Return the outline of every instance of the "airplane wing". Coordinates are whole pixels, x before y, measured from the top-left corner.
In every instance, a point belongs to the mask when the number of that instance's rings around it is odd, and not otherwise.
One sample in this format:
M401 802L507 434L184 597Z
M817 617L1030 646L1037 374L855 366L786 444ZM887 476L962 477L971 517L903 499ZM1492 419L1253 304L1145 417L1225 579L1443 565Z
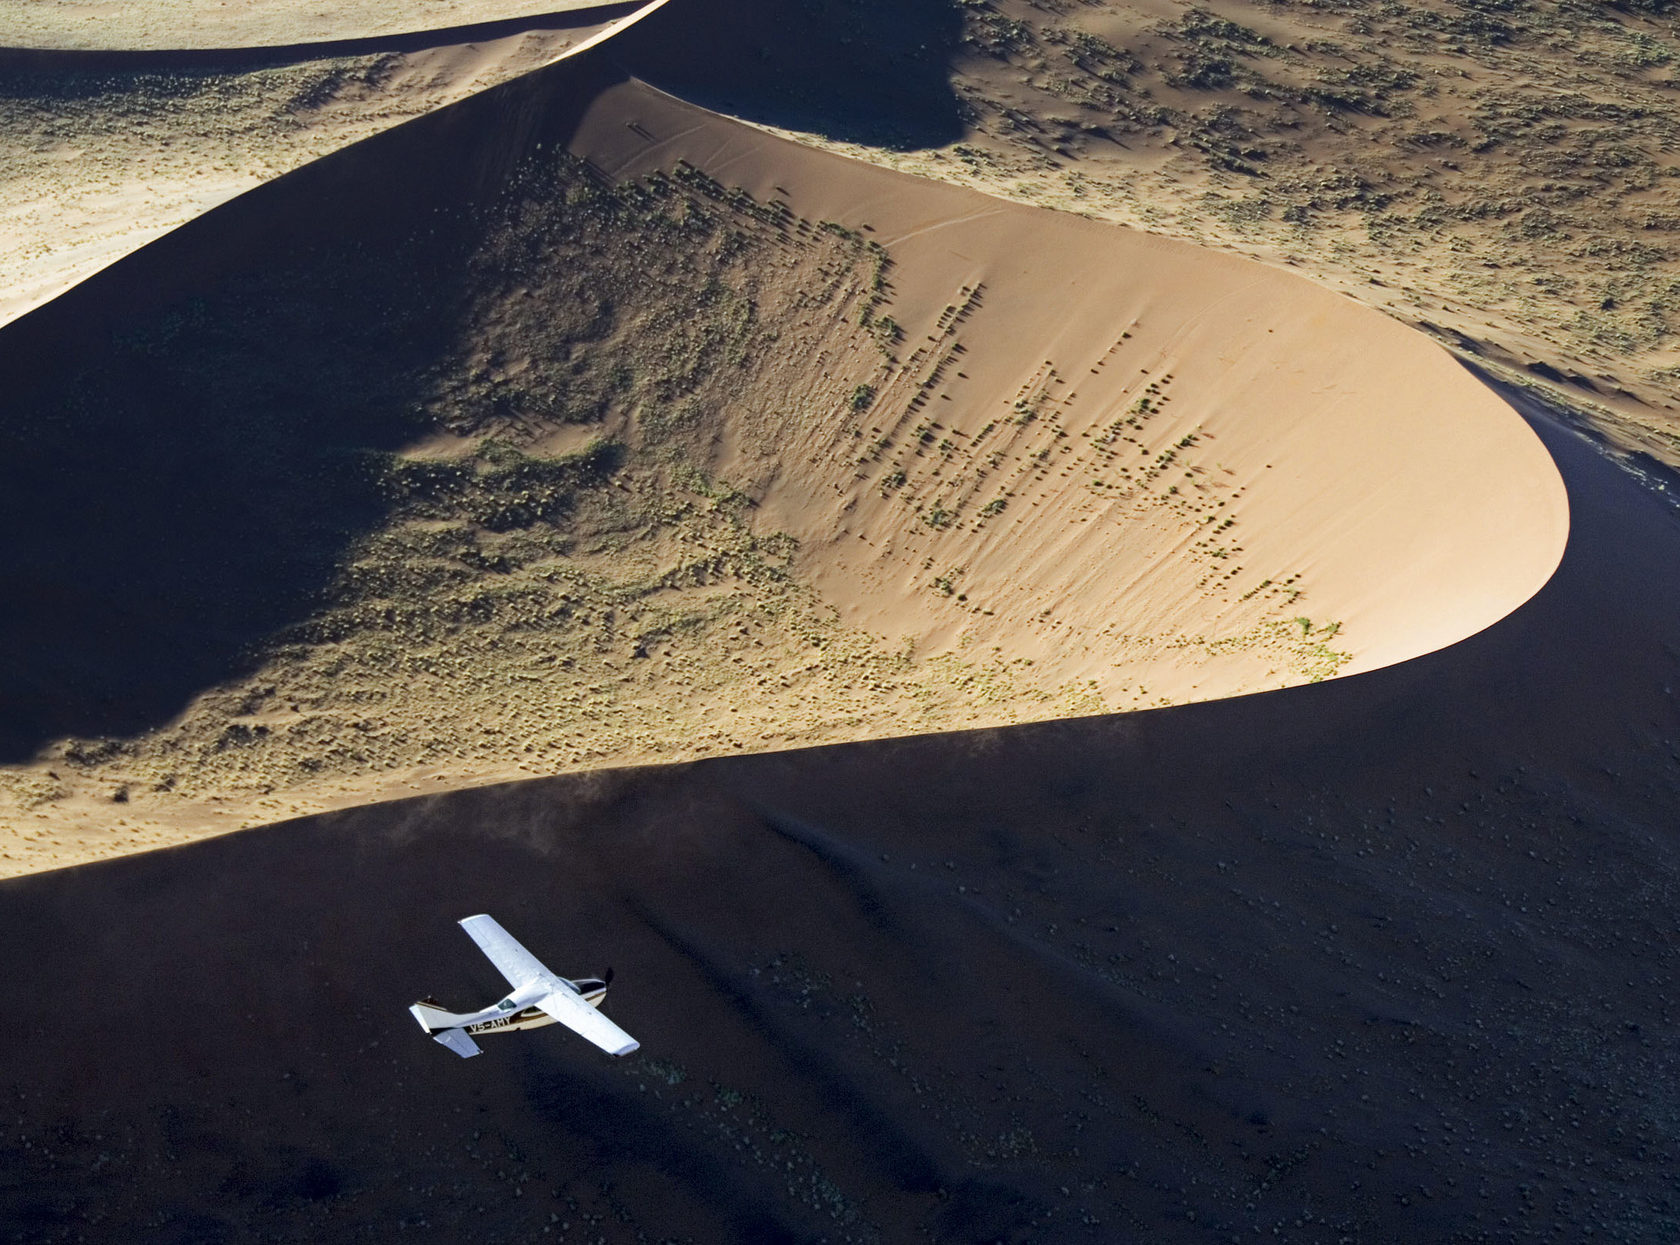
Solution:
M612 1021L571 990L563 987L537 1000L536 1006L610 1054L617 1056L625 1055L639 1048L639 1043Z
M467 1058L480 1054L482 1050L465 1031L460 1029L447 1029L434 1034L433 1039L463 1058Z
M462 919L459 923L514 989L555 976L547 968L510 935L491 916L481 914Z

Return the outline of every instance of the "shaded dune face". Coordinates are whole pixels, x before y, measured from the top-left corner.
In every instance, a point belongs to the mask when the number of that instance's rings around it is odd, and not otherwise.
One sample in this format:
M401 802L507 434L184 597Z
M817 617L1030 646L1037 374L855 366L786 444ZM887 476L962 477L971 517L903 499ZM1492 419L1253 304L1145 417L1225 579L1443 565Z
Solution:
M8 616L8 749L27 748L51 732L124 733L168 716L195 690L240 668L251 644L307 611L350 539L377 524L386 505L357 455L394 450L439 428L421 406L431 394L438 360L455 360L474 306L471 259L542 139L570 130L566 97L524 89L487 95L310 166L189 225L8 327L0 341L0 368L14 397L5 432L16 469L1 512L32 606Z
M951 80L964 30L961 9L940 0L855 0L845 5L791 5L780 0L689 0L669 5L615 42L612 56L635 76L681 97L735 117L890 149L933 147L961 139L967 123L959 96Z
M710 652L750 641L693 605L725 584L787 582L913 675L895 694L912 705L929 662L975 724L1230 695L1389 664L1470 635L1526 600L1556 565L1568 521L1560 483L1542 447L1505 405L1423 339L1303 282L1223 257L912 180L800 148L628 81L592 53L326 158L197 222L6 330L0 362L14 397L3 520L24 591L6 621L7 755L22 760L56 738L65 761L169 816L177 784L263 791L328 775L355 781L432 755L401 746L407 730L485 735L455 749L457 783L512 769L501 713L517 745L572 717L587 672L566 673L579 644ZM772 737L835 739L927 728L886 699L885 659L830 676L822 656L789 657L754 690L769 708L740 729L723 716L740 696L724 678L702 696L681 670L646 689L665 719L738 747ZM623 564L632 535L654 560L633 591L691 603L671 616L618 618L623 599L579 603L551 573L590 553ZM502 670L524 653L543 692L495 708L413 679L418 646ZM428 697L395 732L363 720L346 746L347 708L311 720L277 652L359 701ZM600 764L656 754L634 741L563 745L549 764ZM155 746L108 741L170 721L186 723ZM394 534L408 540L394 566L362 557ZM686 518L705 499L710 536Z

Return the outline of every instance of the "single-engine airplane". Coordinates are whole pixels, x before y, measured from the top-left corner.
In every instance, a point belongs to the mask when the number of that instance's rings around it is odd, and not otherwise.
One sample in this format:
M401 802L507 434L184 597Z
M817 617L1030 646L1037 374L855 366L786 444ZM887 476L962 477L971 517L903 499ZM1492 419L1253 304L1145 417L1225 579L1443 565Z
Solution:
M438 1042L465 1059L482 1053L471 1035L533 1028L561 1022L610 1054L621 1057L638 1049L639 1043L599 1011L613 973L609 968L603 978L567 979L553 973L504 930L492 917L480 914L458 922L507 980L513 992L496 1004L468 1015L447 1012L437 1000L428 997L409 1008L423 1029Z

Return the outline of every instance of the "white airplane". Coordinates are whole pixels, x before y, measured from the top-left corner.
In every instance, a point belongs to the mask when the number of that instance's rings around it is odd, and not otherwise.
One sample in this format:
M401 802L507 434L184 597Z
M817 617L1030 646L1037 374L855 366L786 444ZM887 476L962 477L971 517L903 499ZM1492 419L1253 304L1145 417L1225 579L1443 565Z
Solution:
M533 1028L561 1022L610 1054L620 1057L638 1049L639 1043L599 1011L613 973L609 968L604 979L567 979L552 973L487 914L463 918L459 923L512 986L512 992L500 1002L472 1014L454 1014L430 997L409 1008L423 1029L438 1042L464 1058L482 1053L470 1035Z

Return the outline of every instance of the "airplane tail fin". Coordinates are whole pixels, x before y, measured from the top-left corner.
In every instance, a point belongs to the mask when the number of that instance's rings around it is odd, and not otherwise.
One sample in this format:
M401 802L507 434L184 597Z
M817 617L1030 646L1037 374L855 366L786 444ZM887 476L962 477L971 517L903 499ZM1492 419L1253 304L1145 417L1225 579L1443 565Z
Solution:
M456 1027L468 1017L450 1012L442 1007L435 999L428 998L411 1006L410 1011L420 1025L429 1035L441 1030Z
M468 1017L449 1012L434 1000L429 998L411 1006L410 1010L425 1032L436 1041L463 1058L471 1057L480 1053L480 1048L459 1024Z

